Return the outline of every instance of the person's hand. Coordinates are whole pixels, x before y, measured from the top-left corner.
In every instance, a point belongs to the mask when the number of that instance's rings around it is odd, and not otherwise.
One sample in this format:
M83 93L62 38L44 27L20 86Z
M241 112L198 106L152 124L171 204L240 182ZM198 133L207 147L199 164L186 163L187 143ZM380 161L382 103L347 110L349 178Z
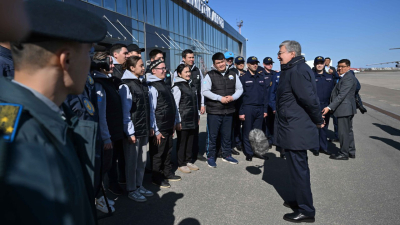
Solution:
M266 113L264 113L264 118L267 117L268 114Z
M204 114L206 110L205 107L206 106L201 106L201 108L200 113L203 114Z
M104 150L111 150L113 147L112 143L107 143L109 144L104 144L104 148L103 146Z
M276 111L273 111L273 114L276 114Z
M322 111L323 116L324 115L327 114L330 110L328 107L325 107Z
M239 119L242 121L245 121L245 115L239 115Z
M154 137L154 144L156 145L160 145L161 141L161 139L164 139L165 138L161 133L157 135L155 139Z
M135 135L133 135L129 137L128 140L131 144L136 144L136 139Z
M316 124L317 128L322 128L326 125L324 124L317 124L317 126Z
M226 96L227 100L227 103L234 101L233 97L231 96Z
M177 123L179 124L176 124L176 129L177 131L181 131L182 127L181 123Z
M154 129L150 129L150 137L154 136Z
M330 68L328 73L331 74L333 73L333 70L331 69Z
M224 104L228 103L227 100L227 98L226 97L222 97L220 101L220 102Z

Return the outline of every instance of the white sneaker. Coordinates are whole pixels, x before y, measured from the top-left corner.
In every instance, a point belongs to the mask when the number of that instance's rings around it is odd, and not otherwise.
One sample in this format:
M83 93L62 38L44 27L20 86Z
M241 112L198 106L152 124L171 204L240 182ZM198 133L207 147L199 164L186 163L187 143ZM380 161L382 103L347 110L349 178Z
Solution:
M142 194L144 196L149 197L153 196L153 192L150 191L146 189L142 186L138 188L140 194Z
M107 206L104 200L104 198L98 198L100 199L96 199L96 209L104 213L109 213ZM110 204L111 211L114 212L115 212L115 208Z
M195 171L199 170L199 166L198 168L196 165L191 163L187 163L187 167L191 170Z
M115 201L107 198L109 205L114 206L115 205ZM104 196L101 197L97 200L101 200L100 199L105 202L103 203L106 204L105 201L105 200Z
M131 192L129 192L128 197L133 200L137 202L144 202L148 200L139 192L139 189L136 190Z

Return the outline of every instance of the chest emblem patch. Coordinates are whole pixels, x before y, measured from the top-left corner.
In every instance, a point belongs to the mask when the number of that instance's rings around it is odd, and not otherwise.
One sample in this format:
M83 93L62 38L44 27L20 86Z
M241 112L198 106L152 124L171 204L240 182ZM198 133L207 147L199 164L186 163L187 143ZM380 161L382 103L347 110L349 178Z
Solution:
M229 75L229 79L232 80L234 79L233 75Z
M11 142L14 140L15 135L22 110L23 106L18 104L4 103L0 103L0 130L4 132L4 136L3 137L6 141Z

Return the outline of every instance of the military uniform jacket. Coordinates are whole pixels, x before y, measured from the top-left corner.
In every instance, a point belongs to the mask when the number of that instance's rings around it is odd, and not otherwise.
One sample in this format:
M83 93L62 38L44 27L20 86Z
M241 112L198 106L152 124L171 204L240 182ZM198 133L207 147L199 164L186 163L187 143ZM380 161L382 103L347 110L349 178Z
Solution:
M318 99L314 74L310 67L305 62L304 57L301 56L293 58L289 63L281 65L281 71L279 83L276 94L277 94L275 121L275 133L274 137L276 145L288 150L302 150L313 149L319 147L318 130L315 124L323 124L323 120Z
M22 105L23 109L18 124L12 129L15 133L14 141L8 145L6 155L0 163L0 167L4 172L0 177L2 189L5 193L1 201L5 206L1 217L6 224L95 224L94 212L93 173L94 153L97 125L90 121L80 121L75 117L71 118L72 112L65 106L66 120L63 120L60 114L54 111L47 105L39 99L30 91L18 85L0 78L0 103L12 103ZM2 108L0 115L1 119L13 117Z

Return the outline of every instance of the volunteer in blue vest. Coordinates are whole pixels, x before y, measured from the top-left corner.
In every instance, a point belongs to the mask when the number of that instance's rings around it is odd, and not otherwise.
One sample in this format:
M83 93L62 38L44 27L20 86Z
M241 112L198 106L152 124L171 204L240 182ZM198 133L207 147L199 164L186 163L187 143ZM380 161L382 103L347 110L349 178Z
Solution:
M259 62L256 56L252 56L247 59L247 64L248 70L245 75L240 77L240 80L243 86L243 93L240 107L239 112L239 118L243 123L243 136L244 152L247 161L252 161L254 153L251 146L249 138L249 134L251 130L256 129L262 129L263 119L267 116L268 102L268 91L267 87L270 87L265 82L265 76L262 70L257 70Z
M181 64L176 68L176 75L174 85L172 90L177 108L177 113L181 122L177 124L176 128L177 134L177 145L176 149L178 158L178 170L184 173L189 173L200 169L192 163L193 159L192 151L197 143L195 142L195 138L198 133L199 120L200 114L198 104L197 90L191 79L191 71L189 65Z
M325 59L321 56L319 56L314 59L314 67L313 71L314 71L317 90L317 94L319 99L320 105L320 109L322 110L329 105L332 91L336 83L332 74L328 74L325 69L325 64L324 66ZM320 152L325 154L329 154L328 150L327 135L328 128L329 124L330 114L326 114L324 119L325 121L325 125L323 128L319 128L319 147L314 149L313 150L313 155L318 156Z
M238 161L231 156L231 137L233 112L235 112L235 102L241 95L243 91L242 85L237 74L233 71L227 68L224 54L220 52L214 54L212 58L213 62L212 70L206 75L202 84L202 93L205 98L207 98L206 104L207 118L207 127L208 135L206 153L207 151L207 162L210 167L216 168L216 146L217 136L221 134L221 142L222 160L234 164L238 164Z

